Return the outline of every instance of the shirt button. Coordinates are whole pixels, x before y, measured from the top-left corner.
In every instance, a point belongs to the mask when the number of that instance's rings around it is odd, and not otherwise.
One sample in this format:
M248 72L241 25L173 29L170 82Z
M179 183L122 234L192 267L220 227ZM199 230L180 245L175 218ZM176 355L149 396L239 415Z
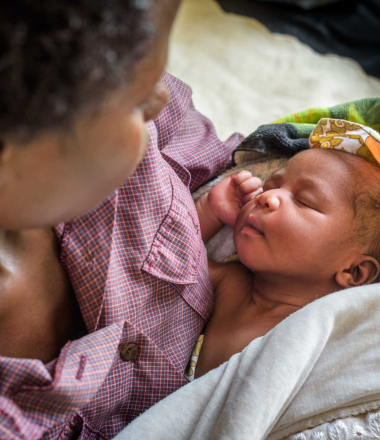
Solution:
M126 343L128 344L123 345L120 350L120 355L123 361L131 361L136 359L139 353L139 349L137 345L133 343Z

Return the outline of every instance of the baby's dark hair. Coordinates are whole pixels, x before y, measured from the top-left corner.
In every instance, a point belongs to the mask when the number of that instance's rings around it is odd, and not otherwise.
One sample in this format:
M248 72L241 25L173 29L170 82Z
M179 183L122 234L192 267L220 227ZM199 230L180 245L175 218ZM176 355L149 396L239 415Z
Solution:
M91 108L95 113L107 92L116 89L131 79L134 66L147 52L148 44L154 33L149 13L151 0L15 0L0 2L0 134L16 135L26 140L40 130L66 128L79 110Z
M347 191L352 191L352 200L355 219L355 225L352 234L348 239L352 242L356 242L361 245L368 245L368 254L380 262L380 165L372 162L363 157L335 150L329 150L346 163L351 172L353 186L351 190L347 187Z
M369 243L369 249L368 254L380 262L380 169L379 165L370 163L364 159L362 159L367 165L367 169L364 168L356 193L356 216L358 227L356 231L357 235L363 244Z

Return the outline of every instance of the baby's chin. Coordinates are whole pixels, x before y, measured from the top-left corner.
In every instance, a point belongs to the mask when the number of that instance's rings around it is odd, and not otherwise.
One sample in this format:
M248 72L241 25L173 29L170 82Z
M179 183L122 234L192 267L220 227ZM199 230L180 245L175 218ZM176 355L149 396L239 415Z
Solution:
M252 265L249 256L250 251L248 248L248 243L242 243L235 234L235 229L234 232L234 244L236 252L238 259L244 266L253 271L255 270L251 267Z

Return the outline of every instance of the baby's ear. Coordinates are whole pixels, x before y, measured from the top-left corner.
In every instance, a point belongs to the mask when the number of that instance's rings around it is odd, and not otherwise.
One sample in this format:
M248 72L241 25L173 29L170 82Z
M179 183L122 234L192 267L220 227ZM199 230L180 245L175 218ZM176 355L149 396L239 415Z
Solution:
M355 287L366 284L371 284L375 282L379 276L380 272L380 263L374 258L366 255L362 255L361 258L356 261L347 269L340 271L335 275L335 279L338 284L343 288Z

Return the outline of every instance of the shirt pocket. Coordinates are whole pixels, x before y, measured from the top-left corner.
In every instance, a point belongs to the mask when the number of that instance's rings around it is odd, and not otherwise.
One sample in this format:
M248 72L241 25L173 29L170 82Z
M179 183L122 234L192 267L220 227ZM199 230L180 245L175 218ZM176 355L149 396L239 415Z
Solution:
M198 282L198 271L201 254L204 250L204 245L202 240L199 222L194 203L186 183L181 180L175 171L170 167L169 172L172 189L172 198L170 207L155 236L148 255L143 264L142 270L150 274L168 282L180 285L194 284Z

